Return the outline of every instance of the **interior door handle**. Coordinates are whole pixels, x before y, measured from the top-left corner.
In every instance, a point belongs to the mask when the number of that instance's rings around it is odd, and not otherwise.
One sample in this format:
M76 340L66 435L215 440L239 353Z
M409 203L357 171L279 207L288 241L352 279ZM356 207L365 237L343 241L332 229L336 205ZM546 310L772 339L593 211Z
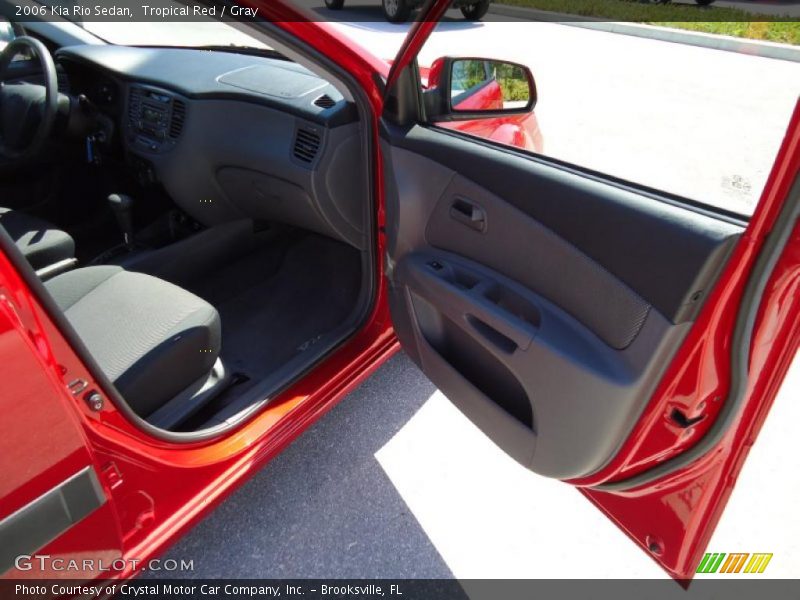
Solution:
M487 223L485 210L476 204L463 198L456 198L453 202L450 208L450 216L455 220L471 228L481 232L485 231Z

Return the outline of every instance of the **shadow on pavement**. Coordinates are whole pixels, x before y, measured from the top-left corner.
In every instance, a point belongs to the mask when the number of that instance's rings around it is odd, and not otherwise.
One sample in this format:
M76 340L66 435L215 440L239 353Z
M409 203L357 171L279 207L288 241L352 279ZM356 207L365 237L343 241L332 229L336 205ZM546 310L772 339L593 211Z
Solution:
M180 575L193 578L448 578L454 577L393 486L374 456L436 391L434 386L403 353L394 357L213 512L161 558L194 559L194 571Z

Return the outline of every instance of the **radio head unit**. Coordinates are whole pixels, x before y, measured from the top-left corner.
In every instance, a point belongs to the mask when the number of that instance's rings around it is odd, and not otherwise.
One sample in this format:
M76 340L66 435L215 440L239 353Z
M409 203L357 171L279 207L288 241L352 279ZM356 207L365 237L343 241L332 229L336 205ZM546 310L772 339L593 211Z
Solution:
M185 118L186 109L183 101L170 92L147 86L134 84L129 87L128 98L127 141L134 150L152 153L157 153L169 150L176 142L181 132Z

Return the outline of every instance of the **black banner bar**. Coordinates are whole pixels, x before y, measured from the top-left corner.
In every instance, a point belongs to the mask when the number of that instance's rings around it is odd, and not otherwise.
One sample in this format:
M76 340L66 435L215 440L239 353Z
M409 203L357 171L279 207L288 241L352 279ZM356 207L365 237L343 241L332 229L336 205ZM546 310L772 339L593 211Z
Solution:
M242 600L269 600L276 598L311 600L377 599L418 600L506 600L559 599L616 600L639 599L646 600L701 599L750 600L754 598L768 598L772 600L796 600L800 595L800 582L793 580L746 579L740 576L731 576L725 579L704 579L682 583L671 580L347 580L312 580L216 579L206 580L174 579L92 582L82 582L78 580L0 580L0 597L4 599L100 598L163 600L200 600L219 599Z

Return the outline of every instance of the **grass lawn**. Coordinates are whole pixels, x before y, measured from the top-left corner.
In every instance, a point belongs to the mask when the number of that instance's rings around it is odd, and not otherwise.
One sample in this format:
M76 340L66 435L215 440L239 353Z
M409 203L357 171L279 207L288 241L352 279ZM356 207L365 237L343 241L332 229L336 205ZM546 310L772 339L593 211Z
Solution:
M791 44L800 46L800 21L752 21L755 15L741 10L715 6L699 7L694 5L641 3L634 0L495 0L497 3L594 18L602 20L636 22L709 33Z

